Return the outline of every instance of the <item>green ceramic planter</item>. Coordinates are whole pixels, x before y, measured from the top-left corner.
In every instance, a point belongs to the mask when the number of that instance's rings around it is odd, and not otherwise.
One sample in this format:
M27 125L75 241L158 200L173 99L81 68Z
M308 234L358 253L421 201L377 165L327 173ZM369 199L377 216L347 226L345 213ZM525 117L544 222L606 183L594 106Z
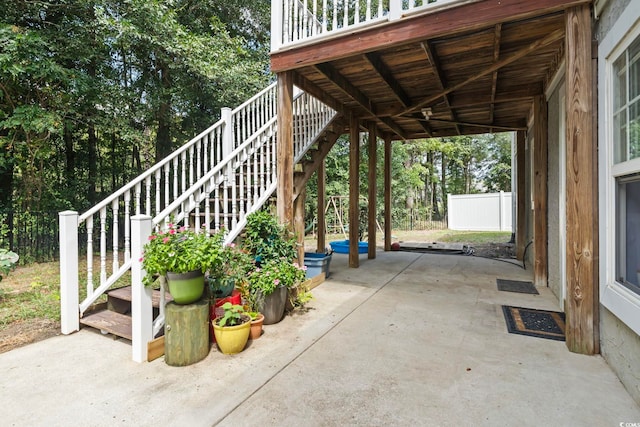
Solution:
M170 293L176 304L189 304L199 300L204 291L204 274L199 270L195 270L187 273L175 273L167 272L167 281Z

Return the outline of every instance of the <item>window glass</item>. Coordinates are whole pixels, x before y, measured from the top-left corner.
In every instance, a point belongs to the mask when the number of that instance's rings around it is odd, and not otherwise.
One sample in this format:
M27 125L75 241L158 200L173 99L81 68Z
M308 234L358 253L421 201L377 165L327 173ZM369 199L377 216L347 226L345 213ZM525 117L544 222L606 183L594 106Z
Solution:
M614 159L614 163L620 163L640 157L640 120L640 37L637 37L629 46L613 63L613 88L612 99Z
M635 176L630 178L622 178L618 179L616 203L617 217L618 217L616 235L617 233L618 242L616 254L616 276L618 281L636 292L640 291L640 177Z

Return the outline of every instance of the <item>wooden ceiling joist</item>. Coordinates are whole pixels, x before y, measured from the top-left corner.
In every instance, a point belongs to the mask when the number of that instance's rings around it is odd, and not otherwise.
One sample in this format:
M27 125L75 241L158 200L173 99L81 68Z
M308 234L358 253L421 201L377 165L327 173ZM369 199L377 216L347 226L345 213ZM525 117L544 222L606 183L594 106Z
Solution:
M490 97L491 103L489 107L489 121L490 123L494 121L494 104L496 95L498 78L498 74L499 70L496 70L493 72L492 79L491 96ZM494 63L499 60L500 52L500 45L502 24L497 24L494 28L494 42L493 57Z
M375 106L369 98L343 76L331 65L324 63L315 65L314 67L318 72L322 74L346 95L352 99L379 121L388 127L396 134L403 139L408 139L406 132L392 119L389 117L378 117Z
M426 54L428 58L431 65L433 71L436 77L436 82L438 85L440 90L444 91L447 84L443 74L441 66L437 56L435 54L432 45L429 41L421 43L422 48ZM445 104L449 110L450 117L453 123L457 122L457 118L454 111L451 107L450 99L447 93L443 97ZM456 131L459 135L461 134L460 129L458 124L455 124Z
M406 115L415 112L428 105L434 101L483 77L493 72L522 58L528 54L540 48L560 40L564 37L564 29L557 29L545 37L536 41L505 58L496 62L489 67L469 77L461 82L451 86L440 92L434 95L429 96L418 103L402 112L401 115Z

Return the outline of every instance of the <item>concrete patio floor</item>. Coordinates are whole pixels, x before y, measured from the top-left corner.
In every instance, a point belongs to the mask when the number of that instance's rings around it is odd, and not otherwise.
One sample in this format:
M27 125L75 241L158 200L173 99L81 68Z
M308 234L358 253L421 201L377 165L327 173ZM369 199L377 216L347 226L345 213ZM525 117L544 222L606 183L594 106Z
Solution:
M214 348L202 362L186 367L170 367L161 359L141 365L131 361L131 344L86 329L69 336L59 336L0 355L2 425L31 426L106 426L117 425L158 426L339 426L345 425L506 426L618 426L622 423L640 423L640 410L602 358L569 353L564 342L507 334L501 304L557 310L555 299L546 287L538 296L497 291L496 278L530 280L529 272L509 263L467 256L392 252L379 252L377 260L369 261L363 254L360 269L347 269L347 256L335 254L331 263L332 277L315 289L309 311L286 317L280 324L265 326L265 334L236 356L224 356Z

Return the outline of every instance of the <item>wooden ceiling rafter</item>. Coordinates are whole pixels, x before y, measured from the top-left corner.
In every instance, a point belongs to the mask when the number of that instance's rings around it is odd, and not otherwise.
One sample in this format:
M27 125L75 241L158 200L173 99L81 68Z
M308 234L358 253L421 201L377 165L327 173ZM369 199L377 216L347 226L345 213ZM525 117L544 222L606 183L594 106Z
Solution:
M442 68L438 58L435 54L431 41L425 41L420 44L423 50L426 54L436 77L436 82L439 86L439 90L444 91L447 85L446 79L444 78ZM449 110L450 116L453 123L457 122L457 118L455 112L451 106L449 94L444 94L443 97L445 104ZM459 124L454 124L457 134L461 135Z
M434 101L483 77L493 72L522 58L528 54L540 48L548 45L560 40L564 37L564 29L557 29L545 37L534 42L503 59L496 62L489 67L467 78L463 81L451 86L436 94L429 96L413 106L403 111L400 115L406 115L422 109Z
M429 121L445 123L461 125L461 126L474 127L484 128L491 129L497 129L501 131L510 131L527 130L526 124L518 125L513 125L490 123L491 124L476 123L464 121L457 121L455 122L450 120L436 119L430 119Z
M369 98L350 82L331 65L327 63L313 65L315 70L323 75L342 92L353 100L379 121L391 129L392 131L403 139L409 139L406 133L391 117L380 117L377 115L375 105Z
M297 73L294 73L294 84L301 89L310 94L319 100L335 110L344 117L348 117L355 112L351 109L331 96L325 91L315 84L303 76ZM379 134L383 134L384 130L378 126L378 130Z
M392 72L382 59L379 54L372 52L363 55L365 59L372 67L378 75L386 84L394 95L402 105L405 108L409 107L412 103L410 98L394 77ZM420 125L431 138L432 131L427 123L420 122ZM418 113L414 113L414 118L418 119Z
M494 120L494 105L497 90L498 74L499 70L496 70L493 72L492 79L491 95L490 98L491 102L489 108L489 123L492 123ZM494 63L498 61L500 56L500 48L501 40L502 24L500 23L495 25L494 30L494 38L493 59Z

